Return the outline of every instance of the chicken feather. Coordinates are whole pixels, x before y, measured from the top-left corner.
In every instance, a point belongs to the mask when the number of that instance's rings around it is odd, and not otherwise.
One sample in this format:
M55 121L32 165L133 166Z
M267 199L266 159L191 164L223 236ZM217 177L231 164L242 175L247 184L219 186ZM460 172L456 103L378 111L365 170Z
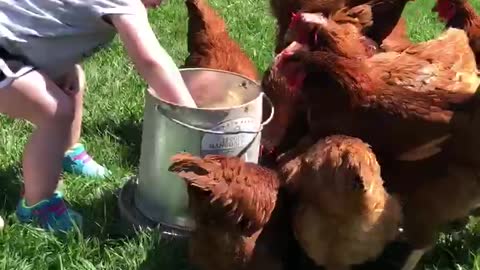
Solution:
M233 72L243 75L250 79L255 80L259 79L258 73L255 65L243 50L238 43L229 36L225 22L212 7L208 5L208 0L186 0L186 4L188 12L188 37L187 42L189 54L185 61L184 67L197 67L217 69Z
M440 70L428 62L404 55L392 55L395 57L388 57L384 54L379 54L362 62L358 60L344 58L328 52L317 51L315 52L300 52L291 57L290 61L303 61L311 69L313 64L318 68L323 65L334 77L340 77L345 81L342 81L344 87L350 87L352 91L350 93L353 105L368 108L383 110L387 113L399 116L403 118L415 118L435 122L448 123L451 119L455 105L468 101L475 94L479 81L472 85L468 82L461 81L452 70ZM429 68L436 72L429 73L422 72ZM439 82L450 82L446 85ZM398 65L405 62L405 65ZM337 65L334 69L332 65Z
M287 256L292 250L290 224L286 218L285 203L279 197L279 180L275 172L252 163L245 163L240 158L215 155L208 155L202 158L186 153L180 153L173 156L169 170L181 177L187 182L190 205L196 224L196 228L190 239L190 261L202 270L244 270L248 269L257 270L265 269L282 270L287 262Z
M327 49L309 52L299 51L288 59L296 64L303 62L310 75L306 76L304 92L310 102L315 101L320 104L310 105L311 125L316 136L323 136L334 133L341 133L361 138L372 144L377 154L384 158L394 158L411 159L428 156L420 155L419 152L433 154L444 148L443 144L457 131L471 126L471 117L475 110L478 100L476 94L480 81L475 75L477 69L472 64L473 54L468 48L468 41L463 31L450 29L437 41L432 41L437 47L429 47L423 44L400 53L396 52L379 53L371 57L349 58L338 55ZM326 87L314 79L316 72L325 72L339 84L337 87ZM430 53L419 52L418 56L412 52L422 47L441 52L434 59ZM455 62L448 57L444 60L441 56L457 53L458 57ZM372 132L380 122L382 126L383 133ZM411 130L422 128L425 132L412 134ZM328 31L328 25L317 28L323 31ZM455 42L456 46L443 45L449 42ZM388 138L396 137L394 145ZM320 112L330 107L330 112ZM334 98L325 101L327 97Z
M276 174L268 169L249 163L245 163L237 158L228 158L218 155L208 155L204 158L195 157L186 153L181 153L171 158L173 162L169 170L175 172L181 177L185 179L190 185L210 193L211 202L219 201L228 211L235 223L245 220L245 229L251 232L255 232L264 226L268 220L275 206L276 197L279 184Z
M405 6L410 1L406 0L321 0L317 1L307 0L270 0L271 12L276 19L277 27L277 31L275 52L280 53L288 44L284 39L290 24L292 13L302 12L309 13L322 13L327 17L344 8L351 8L363 4L367 4L372 7L373 25L365 29L367 37L373 40L380 45L382 41L390 37L390 41L399 37L398 31L406 29L401 27L397 28L400 19ZM397 32L391 36L396 27ZM356 13L351 11L350 16ZM402 37L402 42L406 41Z
M480 18L477 14L473 6L466 0L437 0L434 7L433 6L432 11L437 12L440 19L446 22L446 28L452 27L464 30L468 36L470 46L476 57L477 66L480 68Z
M349 266L362 263L375 258L382 252L385 245L396 238L402 217L400 205L396 198L390 195L384 190L379 165L369 146L358 139L341 135L332 135L313 144L311 139L305 137L296 149L292 149L293 153L288 153L282 158L283 162L280 167L286 182L292 193L297 195L298 202L293 215L295 236L309 257L313 259L317 265L324 265L327 270L349 269Z

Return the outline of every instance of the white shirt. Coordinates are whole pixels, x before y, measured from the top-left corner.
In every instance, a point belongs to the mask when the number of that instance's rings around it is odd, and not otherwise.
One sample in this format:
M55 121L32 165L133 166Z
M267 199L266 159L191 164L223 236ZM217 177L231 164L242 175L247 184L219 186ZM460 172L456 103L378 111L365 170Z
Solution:
M120 14L134 14L141 0L0 0L0 46L13 55L20 55L29 60L32 65L49 75L53 79L63 74L65 70L89 56L112 41L116 33L115 28L103 19L105 15Z

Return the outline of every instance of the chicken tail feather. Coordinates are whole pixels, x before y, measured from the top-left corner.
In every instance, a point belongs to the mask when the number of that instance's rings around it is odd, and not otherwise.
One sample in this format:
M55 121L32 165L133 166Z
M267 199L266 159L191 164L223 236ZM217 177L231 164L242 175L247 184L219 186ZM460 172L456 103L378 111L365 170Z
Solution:
M208 4L207 0L186 0L185 2L188 14L188 41L187 39L188 50L190 53L195 50L199 50L202 48L208 48L210 40L218 33L226 31L226 26L223 20L212 7Z
M194 156L188 153L180 153L175 155L171 158L172 162L168 170L175 173L186 181L188 185L193 186L200 189L204 191L208 191L213 192L215 188L219 183L213 179L211 179L211 172L214 170L219 168L218 164L213 163L199 157ZM212 198L212 202L213 201L217 200L220 195L215 193Z
M212 31L218 32L225 31L225 24L223 20L212 7L208 4L207 0L186 0L185 4L187 8L189 20L189 28L193 30L199 31L201 29L207 32Z

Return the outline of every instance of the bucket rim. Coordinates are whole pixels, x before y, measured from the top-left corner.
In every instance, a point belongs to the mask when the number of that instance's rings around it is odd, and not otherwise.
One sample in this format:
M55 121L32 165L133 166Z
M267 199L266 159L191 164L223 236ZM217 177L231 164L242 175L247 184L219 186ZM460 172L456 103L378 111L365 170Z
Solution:
M154 98L168 105L192 110L205 111L222 111L241 108L255 102L260 96L261 99L264 94L260 83L245 76L241 74L234 72L217 69L209 68L200 68L179 68L179 72L186 71L210 71L219 73L223 73L240 77L256 85L259 89L258 95L253 99L245 103L238 105L225 107L207 108L191 107L177 104L159 97L154 93L153 88L149 85L147 85L147 92Z
M231 134L229 135L244 133L251 133L255 134L260 133L263 129L264 126L269 124L272 120L274 116L275 112L275 108L272 101L271 100L265 93L261 92L261 97L267 101L270 106L270 110L271 110L269 117L261 123L259 129L255 131L239 131L229 132L212 130L194 126L177 119L168 116L168 114L164 113L165 118L166 117L177 124L190 129L203 132L205 133L225 135ZM163 111L162 106L156 103L155 107L157 111Z

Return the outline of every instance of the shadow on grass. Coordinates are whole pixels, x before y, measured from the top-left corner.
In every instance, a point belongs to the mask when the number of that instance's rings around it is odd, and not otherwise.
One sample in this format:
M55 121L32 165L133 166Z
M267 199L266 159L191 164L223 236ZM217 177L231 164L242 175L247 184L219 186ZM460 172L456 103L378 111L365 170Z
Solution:
M87 202L83 201L72 205L84 215L84 227L83 236L86 238L96 238L101 242L105 243L114 240L128 241L138 237L143 232L137 232L121 218L118 207L118 191L105 191L101 197ZM173 241L170 237L163 237L158 229L147 230L150 239L149 244L144 246L147 251L146 257L137 269L140 270L155 270L159 269L166 270L194 270L188 265L187 254L187 242L184 240L177 240Z
M412 250L410 246L406 243L398 241L393 242L388 244L378 258L374 260L366 262L360 265L352 265L350 270L401 270L405 262L409 255ZM299 268L293 265L288 269L317 270L325 270L324 266L317 266L314 261L307 256L303 251L300 257L300 263Z
M94 237L103 240L123 239L127 239L134 236L134 232L127 227L120 216L118 208L118 196L116 190L104 190L101 197L91 200L78 202L71 205L81 213L84 219L84 224L83 233L85 237Z
M145 261L136 269L141 270L155 270L159 269L166 270L194 270L194 268L188 264L187 254L188 246L186 240L181 240L173 241L169 239L162 239L159 232L154 233L154 246L148 252Z
M0 207L2 207L2 210L10 213L14 211L19 199L22 186L22 182L20 181L19 176L21 173L21 164L15 165L14 164L9 166L0 168Z
M84 135L92 135L93 136L98 135L99 131L113 135L118 143L122 145L125 149L119 153L123 163L135 167L137 166L139 161L142 136L142 121L137 119L132 116L119 122L107 119L107 121L84 125Z

